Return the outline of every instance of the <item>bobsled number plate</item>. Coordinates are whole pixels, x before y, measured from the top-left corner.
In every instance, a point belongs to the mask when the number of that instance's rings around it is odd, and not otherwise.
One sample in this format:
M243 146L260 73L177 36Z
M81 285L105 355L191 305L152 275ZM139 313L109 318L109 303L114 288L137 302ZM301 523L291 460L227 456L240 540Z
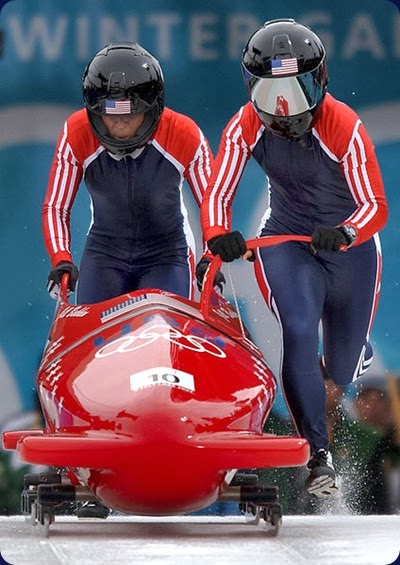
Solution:
M165 367L156 367L130 375L130 388L134 391L144 388L157 385L162 385L178 387L193 392L195 391L194 379L194 375L176 369Z

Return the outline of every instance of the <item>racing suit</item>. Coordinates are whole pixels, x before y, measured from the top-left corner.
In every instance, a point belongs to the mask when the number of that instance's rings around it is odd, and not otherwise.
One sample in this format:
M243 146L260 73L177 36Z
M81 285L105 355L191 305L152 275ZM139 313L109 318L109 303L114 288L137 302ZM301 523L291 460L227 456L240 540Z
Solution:
M210 183L204 196L201 211L202 229L206 241L231 231L231 206L242 175L249 158L253 156L269 179L269 202L262 219L259 235L297 234L311 236L317 226L337 227L346 223L356 230L357 238L346 252L312 251L307 243L293 242L258 249L255 265L256 279L265 300L280 325L282 338L282 354L281 371L283 393L299 433L309 441L312 452L328 448L325 387L320 368L320 323L323 330L323 358L326 369L336 384L347 385L366 370L372 359L372 350L369 338L379 296L382 263L378 231L386 225L387 207L382 178L372 142L358 116L352 109L327 94L322 103L318 119L311 130L298 139L286 139L273 134L263 125L249 101L229 122L224 130L213 168Z
M194 291L195 242L184 203L182 190L184 181L188 182L196 202L199 206L210 175L212 156L208 142L199 128L192 119L165 107L154 134L147 144L128 155L119 155L108 152L93 133L85 109L78 110L68 118L59 136L51 169L42 214L42 221L45 244L53 267L61 261L72 261L70 217L73 204L82 179L87 187L91 201L92 219L80 265L80 273L77 291L77 303L93 303L143 288L157 288L191 298Z

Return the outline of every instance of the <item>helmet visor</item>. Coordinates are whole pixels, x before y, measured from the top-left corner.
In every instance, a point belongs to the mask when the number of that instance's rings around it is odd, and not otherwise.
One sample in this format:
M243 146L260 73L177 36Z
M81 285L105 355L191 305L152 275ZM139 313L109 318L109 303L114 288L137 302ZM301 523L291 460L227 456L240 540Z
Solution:
M86 88L84 96L86 107L96 113L104 115L110 113L115 113L126 114L124 113L137 114L144 113L158 103L162 88L157 81L149 81L143 84L138 84L126 88L113 85L109 85L96 86L96 88ZM118 73L113 73L113 77Z
M257 78L253 76L248 82L250 90L250 98L256 110L275 116L294 116L311 110L316 107L323 97L325 92L325 87L315 74L319 74L318 69L311 72L296 76L265 78Z

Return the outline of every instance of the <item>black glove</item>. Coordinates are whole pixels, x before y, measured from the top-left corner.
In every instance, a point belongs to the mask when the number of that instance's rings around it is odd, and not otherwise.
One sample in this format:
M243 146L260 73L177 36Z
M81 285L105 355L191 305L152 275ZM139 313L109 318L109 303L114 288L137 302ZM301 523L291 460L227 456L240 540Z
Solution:
M196 273L195 271L197 282L198 291L202 291L203 284L203 280L209 264L212 261L208 258L202 258L196 266ZM222 295L224 287L223 285L226 284L226 280L223 274L220 270L217 270L215 274L213 283L214 287L218 287Z
M328 251L332 251L336 252L339 251L342 245L348 246L351 242L341 228L335 228L319 226L315 230L312 236L311 249L315 252L318 250Z
M75 289L78 277L78 269L72 262L66 261L60 261L53 270L52 269L48 276L48 280L47 289L51 297L55 299L59 297L62 277L65 273L69 274L68 294L71 294Z
M247 250L246 243L242 235L239 231L234 231L210 239L207 243L208 247L213 255L220 255L222 261L226 262L230 262L241 257Z

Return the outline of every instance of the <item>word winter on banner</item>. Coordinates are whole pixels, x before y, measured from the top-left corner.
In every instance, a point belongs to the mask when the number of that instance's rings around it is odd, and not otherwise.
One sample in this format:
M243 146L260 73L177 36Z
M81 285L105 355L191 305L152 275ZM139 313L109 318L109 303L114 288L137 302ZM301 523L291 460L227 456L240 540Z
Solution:
M179 60L203 63L211 63L229 60L236 63L240 57L244 45L251 32L262 24L263 20L247 12L222 15L215 13L186 13L172 12L166 17L165 13L156 11L144 14L128 13L122 18L108 14L98 14L95 20L90 13L48 15L44 11L32 14L29 18L13 13L4 20L7 42L6 56L21 62L38 61L59 62L66 58L84 62L98 50L108 43L122 37L128 37L140 43L146 43L149 49L157 53L161 61L175 61L181 34L187 36L186 47ZM315 29L327 48L330 60L337 58L349 61L361 55L377 60L400 59L400 29L395 20L386 30L372 13L355 12L349 16L344 24L339 39L335 25L335 15L328 10L317 12L303 12L302 19L305 24ZM390 0L400 5L400 0ZM389 16L394 19L397 14Z

